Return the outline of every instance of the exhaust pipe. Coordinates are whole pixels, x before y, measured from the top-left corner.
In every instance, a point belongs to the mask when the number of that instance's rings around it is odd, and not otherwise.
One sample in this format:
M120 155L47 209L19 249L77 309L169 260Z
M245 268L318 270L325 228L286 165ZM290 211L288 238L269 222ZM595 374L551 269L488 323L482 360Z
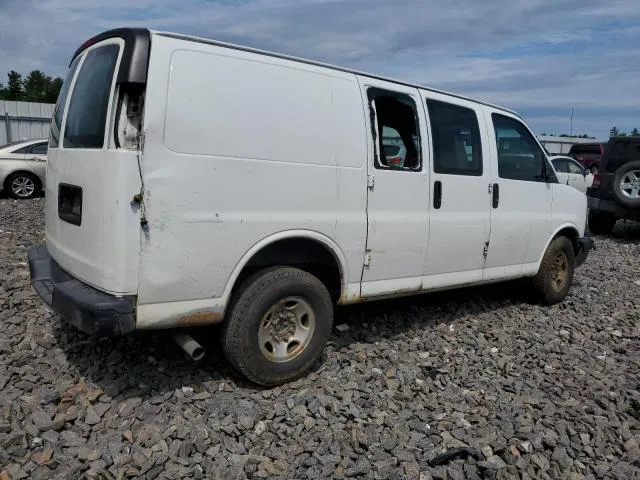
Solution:
M184 333L174 333L173 337L176 343L188 354L191 359L195 361L199 361L203 359L206 353L205 348L194 339L191 335Z

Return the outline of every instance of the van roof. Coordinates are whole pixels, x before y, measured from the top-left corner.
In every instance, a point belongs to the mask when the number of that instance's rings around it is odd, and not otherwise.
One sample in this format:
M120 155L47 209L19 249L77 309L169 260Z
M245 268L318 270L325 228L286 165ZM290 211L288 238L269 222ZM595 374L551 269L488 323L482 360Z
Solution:
M461 95L433 88L396 79L359 71L303 58L245 46L201 37L165 31L153 30L149 30L150 33L172 38L189 41L236 49L248 52L266 55L278 58L285 59L340 71L353 74L390 82L446 95L469 101L487 106L507 112L520 118L520 115L514 111L504 107Z

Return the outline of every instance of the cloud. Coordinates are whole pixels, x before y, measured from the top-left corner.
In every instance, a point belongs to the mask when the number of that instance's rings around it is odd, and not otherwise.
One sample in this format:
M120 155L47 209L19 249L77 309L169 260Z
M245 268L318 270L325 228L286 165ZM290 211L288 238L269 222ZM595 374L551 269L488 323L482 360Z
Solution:
M611 125L618 123L619 106L629 107L640 128L640 102L635 91L640 65L633 59L638 58L640 2L613 0L605 4L598 0L525 0L459 1L451 3L446 0L334 0L330 1L274 0L186 0L179 2L172 0L83 0L0 0L0 66L25 72L38 68L50 74L64 75L70 55L87 38L103 30L119 26L143 26L203 36L314 59L407 80L488 100L524 112L535 112L525 116L535 130L548 130L557 123L548 112L555 108L583 110L597 107L602 114L596 119L579 118L593 135L606 136Z

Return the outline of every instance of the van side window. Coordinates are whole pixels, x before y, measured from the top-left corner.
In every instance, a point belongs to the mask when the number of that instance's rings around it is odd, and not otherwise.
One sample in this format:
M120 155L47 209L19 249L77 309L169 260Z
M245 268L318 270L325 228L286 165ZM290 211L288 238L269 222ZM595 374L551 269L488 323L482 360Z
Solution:
M536 182L544 181L544 175L545 155L533 137L522 123L512 118L498 114L493 113L492 117L496 138L498 157L498 172L500 178Z
M377 125L377 136L375 129L372 133L376 147L375 157L375 168L380 169L414 171L420 171L422 167L420 144L421 145L419 126L415 102L408 95L391 92L375 88L369 88L368 93L371 121Z
M434 100L427 100L427 106L431 123L434 153L433 164L435 173L460 175L481 176L483 172L481 140L479 126L476 114L472 109Z

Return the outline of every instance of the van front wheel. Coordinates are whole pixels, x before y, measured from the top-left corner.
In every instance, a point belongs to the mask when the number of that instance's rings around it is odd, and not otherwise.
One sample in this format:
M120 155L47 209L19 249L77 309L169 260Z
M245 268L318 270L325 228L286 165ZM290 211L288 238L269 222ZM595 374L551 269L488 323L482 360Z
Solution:
M556 238L551 242L546 251L542 260L538 273L533 279L534 287L541 300L548 305L552 305L561 302L567 295L572 285L575 267L575 255L573 245L567 237L561 236Z
M224 329L223 340L225 354L230 363L242 374L254 383L265 386L274 386L291 381L305 374L320 357L329 338L333 322L333 306L329 292L320 280L305 271L288 267L277 267L264 270L255 274L244 283L234 300Z

